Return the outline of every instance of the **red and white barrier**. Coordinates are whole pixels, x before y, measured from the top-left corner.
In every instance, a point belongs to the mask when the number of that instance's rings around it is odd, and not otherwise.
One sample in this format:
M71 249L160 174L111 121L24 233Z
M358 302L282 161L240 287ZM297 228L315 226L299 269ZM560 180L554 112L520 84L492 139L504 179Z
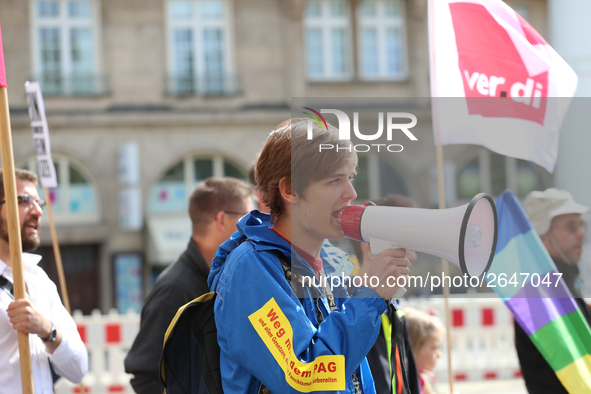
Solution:
M449 302L451 319L452 365L455 381L466 381L520 378L521 373L514 345L514 332L512 315L501 300L497 298L450 298ZM445 325L444 299L431 299L413 299L403 301L402 308L409 307L434 312ZM442 357L438 360L434 371L439 381L447 381L447 343L442 345Z
M132 344L139 329L140 315L135 313L131 313L124 315L119 315L117 311L112 309L108 315L101 315L100 311L96 310L89 316L83 316L78 310L74 314L74 319L78 326L79 333L89 352L89 370L83 380L84 392L92 394L108 394L112 393L133 394L134 392L129 383L130 375L125 373L123 362L126 355ZM81 393L80 385L76 385L64 379L60 379L55 386L56 394Z
M473 298L450 298L450 302L452 333L452 365L456 381L472 381L492 379L506 379L520 377L520 370L513 342L514 338L512 316L501 300L496 298L477 299ZM134 394L129 382L131 376L124 372L123 361L134 340L139 328L140 315L135 313L120 315L113 309L108 315L101 315L99 311L95 311L89 316L83 316L78 310L73 314L81 336L89 352L89 371L83 381L86 393L95 394L109 394L113 393ZM444 300L436 298L403 300L402 309L406 307L432 311L443 320L444 316ZM447 381L447 369L446 344L442 348L443 356L438 361L434 372L440 382ZM56 394L65 394L80 393L80 387L61 378L56 384Z

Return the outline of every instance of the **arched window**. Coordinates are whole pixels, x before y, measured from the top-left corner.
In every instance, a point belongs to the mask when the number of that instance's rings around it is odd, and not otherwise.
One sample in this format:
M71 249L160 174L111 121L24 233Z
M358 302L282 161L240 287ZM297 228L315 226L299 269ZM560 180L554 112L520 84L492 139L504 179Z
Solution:
M208 156L201 156L189 155L171 166L151 189L149 194L147 208L149 213L185 212L188 206L188 198L198 183L212 176L227 176L247 180L247 175L245 170L220 155Z
M543 190L550 185L550 175L542 168L528 161L500 155L483 148L479 152L477 156L470 159L460 167L456 174L457 195L459 199L468 199L480 192L485 192L495 196L507 189L511 190L519 197L524 197L532 190Z
M52 211L56 222L74 222L78 223L85 222L98 222L100 219L100 208L98 188L90 173L82 164L71 158L58 154L53 154L53 159L56 171L58 187L49 189L49 193ZM36 173L38 172L36 157L31 157L24 163L17 167L28 169ZM45 199L42 185L39 185L39 195Z

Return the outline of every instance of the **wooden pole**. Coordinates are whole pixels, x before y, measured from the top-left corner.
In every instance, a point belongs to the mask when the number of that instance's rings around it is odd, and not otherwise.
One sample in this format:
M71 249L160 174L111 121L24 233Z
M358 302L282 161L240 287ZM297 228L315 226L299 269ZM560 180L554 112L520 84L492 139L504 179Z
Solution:
M7 224L9 236L9 244L11 264L13 273L15 299L26 299L26 291L22 261L22 245L16 186L16 182L11 132L8 99L6 87L0 87L0 148L2 159L3 179L7 212ZM18 331L18 338L22 386L23 394L34 394L31 359L28 334L22 331Z
M53 249L60 286L61 294L63 299L64 305L69 314L72 315L71 311L69 299L63 266L61 256L57 235L53 218L52 210L52 206L48 189L47 187L43 186L44 194L47 205L48 218L50 230L52 241Z
M52 243L60 287L60 289L64 305L69 314L72 315L69 299L66 282L62 261L55 225L52 212L52 206L48 188L43 185L44 194L47 205L47 211ZM80 382L79 387L81 393L85 393L84 383Z
M443 288L444 305L446 328L447 352L448 375L449 389L450 394L454 394L453 385L454 381L453 376L453 371L451 355L451 349L452 345L451 338L451 315L449 305L449 300L450 290L446 281L444 279ZM436 157L437 163L438 183L439 209L445 209L446 205L445 198L444 175L443 164L443 153L441 145L436 145ZM441 260L442 264L442 270L445 276L448 274L449 265L448 261L442 258Z

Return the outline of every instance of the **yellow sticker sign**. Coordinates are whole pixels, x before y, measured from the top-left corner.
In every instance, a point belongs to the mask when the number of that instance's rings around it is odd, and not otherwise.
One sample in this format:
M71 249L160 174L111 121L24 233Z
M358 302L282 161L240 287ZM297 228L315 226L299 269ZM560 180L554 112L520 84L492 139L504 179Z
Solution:
M290 386L301 392L346 390L345 365L345 359L343 355L330 355L317 357L313 362L307 363L301 362L294 353L293 346L293 331L289 321L272 297L263 307L249 316L249 320L285 374L286 380Z

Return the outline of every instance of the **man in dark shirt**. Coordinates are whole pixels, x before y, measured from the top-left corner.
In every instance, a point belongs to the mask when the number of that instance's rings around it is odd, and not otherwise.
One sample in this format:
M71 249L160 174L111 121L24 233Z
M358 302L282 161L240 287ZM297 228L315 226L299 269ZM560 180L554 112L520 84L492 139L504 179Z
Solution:
M211 262L220 244L230 237L237 229L236 224L239 218L254 209L252 199L254 190L248 183L233 178L208 178L196 188L189 200L189 213L192 224L192 235L187 248L175 263L166 268L160 275L145 301L141 314L140 330L125 360L125 371L134 375L131 381L134 391L139 394L161 394L165 391L159 380L159 366L165 332L179 307L209 291L207 280L211 266ZM201 387L206 390L203 381Z
M589 212L589 208L576 203L569 192L552 188L543 192L535 191L528 194L524 204L524 208L533 226L553 260L557 268L563 275L564 280L587 322L591 327L591 313L575 283L579 273L578 263L581 257L587 224L581 219L581 214ZM568 394L553 370L517 322L515 320L515 344L524 379L529 393L542 394Z

